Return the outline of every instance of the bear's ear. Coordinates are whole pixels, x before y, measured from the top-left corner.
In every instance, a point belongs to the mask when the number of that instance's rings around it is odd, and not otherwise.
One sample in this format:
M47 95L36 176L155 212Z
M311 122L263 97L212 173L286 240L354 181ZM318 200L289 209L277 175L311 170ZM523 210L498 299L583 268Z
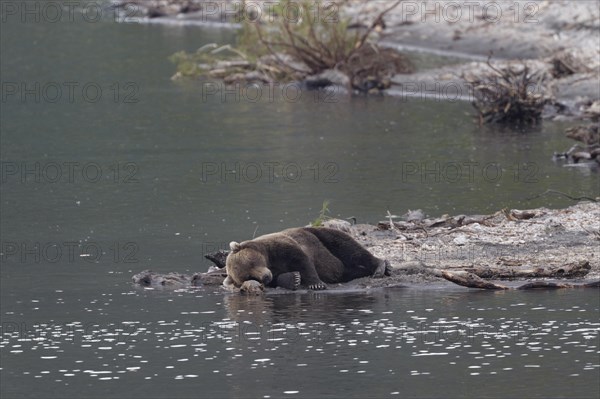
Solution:
M241 247L240 243L233 241L229 243L229 246L231 251L235 253L236 252L238 252L241 248Z

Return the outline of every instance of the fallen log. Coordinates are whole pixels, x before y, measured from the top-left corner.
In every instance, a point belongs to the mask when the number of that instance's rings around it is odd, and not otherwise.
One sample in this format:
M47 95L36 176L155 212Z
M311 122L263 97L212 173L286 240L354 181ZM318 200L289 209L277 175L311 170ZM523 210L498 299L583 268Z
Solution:
M218 286L222 285L223 281L227 276L225 270L215 270L204 273L195 273L192 277L191 282L192 286Z
M173 288L179 288L205 286L221 286L227 275L224 270L215 270L204 273L196 273L191 275L176 273L170 273L164 274L152 272L151 270L145 270L131 277L133 282L134 283L143 287L160 288L164 287Z
M552 289L575 288L600 288L600 280L582 284L574 284L557 282L539 281L535 281L527 283L518 287L513 288L491 282L483 279L472 273L461 271L451 272L447 270L442 270L442 276L447 280L459 285L472 288L499 290L505 290L514 289L518 290L541 289Z
M459 285L471 288L477 288L499 290L506 290L510 288L496 283L494 283L484 280L476 275L472 273L465 271L461 271L451 272L446 270L442 270L442 276L447 280Z
M510 267L506 267L500 266L496 267L480 266L463 268L466 272L472 273L482 278L504 279L523 278L574 278L586 276L590 272L591 267L588 261L582 261L582 262L561 266L536 267L523 269L518 269Z
M579 287L577 285L566 283L550 282L544 281L535 281L519 286L514 289L520 290L535 289L555 289L570 288Z
M491 215L483 215L469 216L461 215L450 217L442 217L434 219L426 219L406 221L395 221L387 220L378 222L377 227L381 230L389 230L395 228L401 230L423 230L427 233L427 229L440 228L447 228L454 229L476 223L488 226L490 225L490 219L494 218L496 214Z

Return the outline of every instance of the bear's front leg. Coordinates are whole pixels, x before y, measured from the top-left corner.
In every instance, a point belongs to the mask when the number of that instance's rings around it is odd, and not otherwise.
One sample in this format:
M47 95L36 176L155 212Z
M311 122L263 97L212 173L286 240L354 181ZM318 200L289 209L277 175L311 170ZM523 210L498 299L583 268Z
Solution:
M284 273L277 276L276 281L276 286L279 287L291 290L296 290L300 287L301 283L301 276L299 272L287 272L289 273Z
M386 260L380 260L378 266L375 271L372 275L373 278L381 278L385 276L390 276L391 274L392 268L390 263Z
M320 279L317 273L314 265L307 259L307 262L302 264L298 271L299 271L301 278L302 285L306 286L308 289L315 290L323 290L327 289L327 285Z
M302 285L312 290L323 290L328 289L326 285L320 278L314 264L304 252L297 246L292 245L287 247L287 252L285 260L285 270L299 272Z
M327 289L326 283L322 282L317 273L314 265L307 258L295 267L300 274L301 284L307 288L313 290L323 290Z

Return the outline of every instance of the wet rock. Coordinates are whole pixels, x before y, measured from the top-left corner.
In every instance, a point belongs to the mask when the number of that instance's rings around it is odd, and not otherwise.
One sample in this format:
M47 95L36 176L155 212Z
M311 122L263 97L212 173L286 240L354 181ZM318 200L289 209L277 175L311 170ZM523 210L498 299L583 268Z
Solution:
M466 245L469 241L466 235L461 235L463 234L459 235L453 239L453 243L459 246L461 246Z

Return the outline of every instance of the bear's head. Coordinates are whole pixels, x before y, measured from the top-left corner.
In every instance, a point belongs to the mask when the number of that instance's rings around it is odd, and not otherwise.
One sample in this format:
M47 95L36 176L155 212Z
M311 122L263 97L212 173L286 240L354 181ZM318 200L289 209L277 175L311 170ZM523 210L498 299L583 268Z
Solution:
M259 249L252 246L243 245L236 242L231 242L230 247L231 251L227 257L226 264L227 277L224 285L230 287L232 285L239 288L245 281L254 280L266 285L272 281L273 276L268 267L268 261L266 256Z

